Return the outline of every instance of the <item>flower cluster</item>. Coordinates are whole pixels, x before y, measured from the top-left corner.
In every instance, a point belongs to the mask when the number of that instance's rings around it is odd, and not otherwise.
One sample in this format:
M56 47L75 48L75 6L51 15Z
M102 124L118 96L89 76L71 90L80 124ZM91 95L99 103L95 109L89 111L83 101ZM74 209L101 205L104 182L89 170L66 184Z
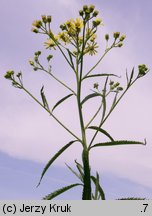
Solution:
M8 70L4 76L7 80L8 79L12 80L14 75L14 71L13 70L9 70L9 72Z
M89 5L84 5L82 10L79 11L79 14L83 19L84 20L86 21L94 17L96 17L99 13L96 9L95 11L95 6L93 5L87 6Z
M34 71L37 71L39 69L44 69L39 60L40 54L41 56L41 51L36 51L38 52L35 52L33 61L32 59L29 60L29 64L32 66ZM49 62L53 57L54 56L50 54L50 55L47 56L47 61Z
M144 64L140 65L138 65L138 71L139 69L138 77L142 77L143 76L149 71L146 65Z
M72 51L72 52L74 56L79 55L82 50L84 56L86 54L93 55L97 53L98 44L97 46L96 37L97 39L96 33L98 26L102 24L102 20L96 16L100 13L96 10L94 5L89 5L91 6L84 5L82 10L79 11L79 13L80 17L73 19L68 20L61 25L60 26L61 31L57 34L52 33L51 26L50 26L52 19L52 17L43 15L41 16L41 20L35 20L32 25L33 26L32 31L35 33L40 33L45 34L49 37L48 38L44 44L47 50L48 49L56 49L56 46L62 45L63 42L65 46L66 45L69 44L74 46L74 51Z
M120 32L114 32L113 35L114 41L112 46L115 47L119 47L119 48L123 46L123 43L121 43L125 40L126 36L124 35L120 35ZM109 34L106 34L105 37L105 39L107 42L108 43L110 37Z
M123 90L123 88L121 87L119 82L114 83L114 81L110 81L109 86L110 84L110 91L114 91L118 92Z
M41 33L45 30L47 23L49 28L50 28L50 24L52 20L52 17L50 16L42 15L41 18L41 20L35 20L32 24L32 30L31 28L32 32L37 33Z
M21 88L20 89L23 87L22 74L21 72L17 73L16 76L18 78L19 82L17 82L14 75L14 71L13 70L9 70L9 72L8 70L4 76L5 78L12 81L12 85L17 88Z

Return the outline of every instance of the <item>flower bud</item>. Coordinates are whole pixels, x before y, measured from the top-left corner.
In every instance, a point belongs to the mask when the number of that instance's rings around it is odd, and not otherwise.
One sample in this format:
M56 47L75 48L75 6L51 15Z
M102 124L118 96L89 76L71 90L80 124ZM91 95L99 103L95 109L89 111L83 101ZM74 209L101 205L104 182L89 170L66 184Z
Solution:
M36 67L33 68L35 72L36 71L39 69Z
M109 34L106 34L105 37L106 41L110 40L109 39Z
M123 35L120 37L120 41L124 41L124 40L126 37L127 36Z
M109 85L113 85L114 83L114 81L110 81Z
M123 46L123 43L119 43L117 46L118 48L119 46L119 48Z
M98 89L99 85L98 83L94 83L93 88Z
M83 10L80 10L79 13L80 16L83 16L84 14Z
M100 13L98 11L94 11L93 16L94 17L95 17Z
M29 60L29 64L32 66L34 66L34 62L31 60Z
M20 72L16 75L18 78L22 76L22 73Z
M35 62L38 62L38 56L35 56L34 58Z
M39 33L38 29L32 28L31 31L35 33Z
M36 57L37 56L41 55L41 51L36 51L38 52L35 52Z
M43 22L46 23L47 23L47 19L46 15L42 15L41 17Z
M115 39L115 40L119 38L120 34L120 32L114 32L113 36Z
M37 55L41 55L41 51L39 51L38 50Z
M66 25L60 25L60 27L62 31L66 30Z
M93 21L93 26L96 27L101 24L101 19L97 18L97 19Z
M43 25L42 24L41 20L36 20L32 23L32 27L33 26L37 28L39 28Z
M117 89L118 91L122 91L124 89L122 87L118 87Z
M94 11L95 7L94 5L90 5L89 10L91 13Z
M88 11L88 6L86 5L83 6L83 10L84 12Z
M116 87L120 85L121 84L118 82L113 85Z
M47 22L50 23L51 23L52 19L52 17L51 16L47 16Z
M47 55L47 59L49 62L51 58L52 60L53 56L54 55L49 55L48 57Z

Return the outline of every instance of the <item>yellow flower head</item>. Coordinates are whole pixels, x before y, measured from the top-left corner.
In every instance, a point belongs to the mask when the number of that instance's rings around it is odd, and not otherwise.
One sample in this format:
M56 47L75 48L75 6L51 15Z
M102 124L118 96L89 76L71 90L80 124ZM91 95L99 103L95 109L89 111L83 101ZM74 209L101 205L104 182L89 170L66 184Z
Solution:
M69 30L70 29L75 29L75 26L74 19L69 19L71 20L66 21L66 23L65 23Z
M97 35L95 34L93 34L90 39L91 42L94 42L97 37Z
M43 25L42 24L41 20L35 20L32 24L32 26L39 28Z
M58 33L58 37L61 41L65 42L65 44L70 42L70 40L69 35L65 32L60 32Z
M98 46L97 43L92 43L94 44L87 43L88 47L86 48L85 53L87 53L92 56L93 54L94 56L97 52L97 50Z
M75 25L76 30L77 29L81 29L83 26L83 20L80 18L76 18Z
M50 48L54 48L55 49L56 44L55 43L52 39L48 38L46 42L45 41L44 45L46 48L46 49Z
M103 26L102 19L98 18L97 18L93 21L93 26L96 27L100 25L101 23Z

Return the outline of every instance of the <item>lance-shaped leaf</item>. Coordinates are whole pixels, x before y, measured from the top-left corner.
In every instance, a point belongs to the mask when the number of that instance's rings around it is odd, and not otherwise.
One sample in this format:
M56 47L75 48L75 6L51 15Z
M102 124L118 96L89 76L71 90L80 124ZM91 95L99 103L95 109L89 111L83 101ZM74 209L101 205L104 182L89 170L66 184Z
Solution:
M128 84L129 87L131 85L134 74L134 67L133 67L130 77Z
M139 145L137 144L146 145L146 139L145 142L135 141L121 140L119 140L117 141L110 142L98 143L90 147L92 148L95 147L108 146L123 145L129 145L127 144L131 145L135 145L133 144L137 145L135 144Z
M102 100L103 107L102 120L103 122L106 112L106 99L107 85L109 76L108 78L107 76L105 83L103 91L103 95Z
M60 104L68 98L72 96L74 94L70 94L66 96L61 99L56 103L52 109L52 111Z
M65 162L66 165L72 173L82 181L83 181L83 180L79 174L75 171L67 164Z
M96 92L88 95L82 100L81 105L83 104L90 99L94 97L101 96L99 97L103 96L99 93Z
M116 91L115 96L113 100L113 102L111 106L110 111L111 112L115 106L117 101L118 91L117 93Z
M43 85L40 91L43 104L43 106L49 110L49 106L45 95L44 92L44 87Z
M84 174L84 170L82 165L75 160L76 166L80 174L82 180L83 182Z
M50 161L48 162L43 170L43 172L42 172L40 180L37 186L38 187L39 186L44 175L48 169L57 158L69 147L75 142L78 140L73 140L75 141L72 141L67 144L60 149L51 159L52 160L48 160Z
M73 68L74 68L74 63L73 62L72 53L68 50L70 49L67 49L69 57L70 57L70 61Z
M86 76L85 75L83 79L85 79L95 77L108 76L113 76L120 77L114 74L109 74L103 73L101 74L94 74Z
M50 194L44 197L43 200L51 200L57 196L61 194L74 187L82 185L81 186L83 185L78 183L76 184L72 184L70 185L57 190Z
M127 85L127 87L129 83L129 79L127 70L126 68L126 73Z
M92 129L100 132L107 136L111 141L115 141L114 140L108 132L103 129L96 126L92 126L88 127L88 129Z
M96 178L93 176L91 176L91 179L94 183L96 187L98 184L98 188L97 188L99 192L100 196L102 200L105 200L105 195L103 190L101 186L100 185L99 180L99 176L98 174L98 178Z

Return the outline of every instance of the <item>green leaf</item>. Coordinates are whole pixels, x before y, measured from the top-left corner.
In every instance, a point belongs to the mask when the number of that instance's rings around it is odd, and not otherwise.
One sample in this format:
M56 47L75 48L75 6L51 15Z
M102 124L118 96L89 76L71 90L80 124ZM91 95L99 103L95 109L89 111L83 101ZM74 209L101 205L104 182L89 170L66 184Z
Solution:
M43 172L42 172L40 180L37 186L38 187L39 186L44 175L48 169L57 158L69 147L75 142L78 140L73 140L75 141L72 141L67 144L60 149L51 159L52 160L48 160L50 161L48 162L43 170Z
M127 85L128 87L129 82L128 73L126 68L126 73Z
M112 105L111 104L110 112L113 110L117 101L118 92L116 92Z
M52 109L52 111L60 104L68 98L72 96L74 94L70 94L64 97L56 103Z
M101 186L100 185L99 180L99 176L98 174L98 178L96 178L93 176L91 176L91 178L95 185L95 187L98 181L98 190L100 194L102 200L105 200L105 195L103 190Z
M57 190L50 194L44 197L43 200L51 200L57 196L61 194L74 187L82 185L83 184L76 183L78 184L72 184L70 185Z
M103 96L99 93L95 92L95 93L90 94L83 99L81 103L81 106L83 104L88 100L94 97L101 96Z
M103 91L103 95L102 99L103 107L102 118L101 122L103 122L106 112L106 99L107 85L109 77L107 77L105 83Z
M74 68L74 62L73 64L72 53L68 50L70 49L67 49L70 59L72 67Z
M75 171L67 164L65 162L66 165L73 174L77 177L83 182L83 180L79 174Z
M79 163L75 160L76 166L80 174L82 180L83 182L84 174L84 170L81 164Z
M93 145L91 148L95 147L108 146L122 145L126 145L131 144L131 145L136 144L146 145L146 141L145 139L145 143L137 141L132 141L124 140L120 140L118 141L108 142L100 143Z
M134 75L134 67L133 67L130 77L128 85L129 87L132 82L132 79Z
M98 197L99 185L99 175L97 171L96 174L96 183L95 188L96 186L95 191L95 199L96 201Z
M43 104L43 106L49 110L49 106L45 95L44 92L44 87L43 85L40 91L41 96Z
M91 126L87 128L90 129L96 130L102 133L108 137L111 141L115 141L114 140L110 135L108 132L101 128L95 126Z
M118 77L118 76L114 74L109 74L104 73L100 74L97 74L89 75L83 78L83 79L95 77L106 76L114 76Z

